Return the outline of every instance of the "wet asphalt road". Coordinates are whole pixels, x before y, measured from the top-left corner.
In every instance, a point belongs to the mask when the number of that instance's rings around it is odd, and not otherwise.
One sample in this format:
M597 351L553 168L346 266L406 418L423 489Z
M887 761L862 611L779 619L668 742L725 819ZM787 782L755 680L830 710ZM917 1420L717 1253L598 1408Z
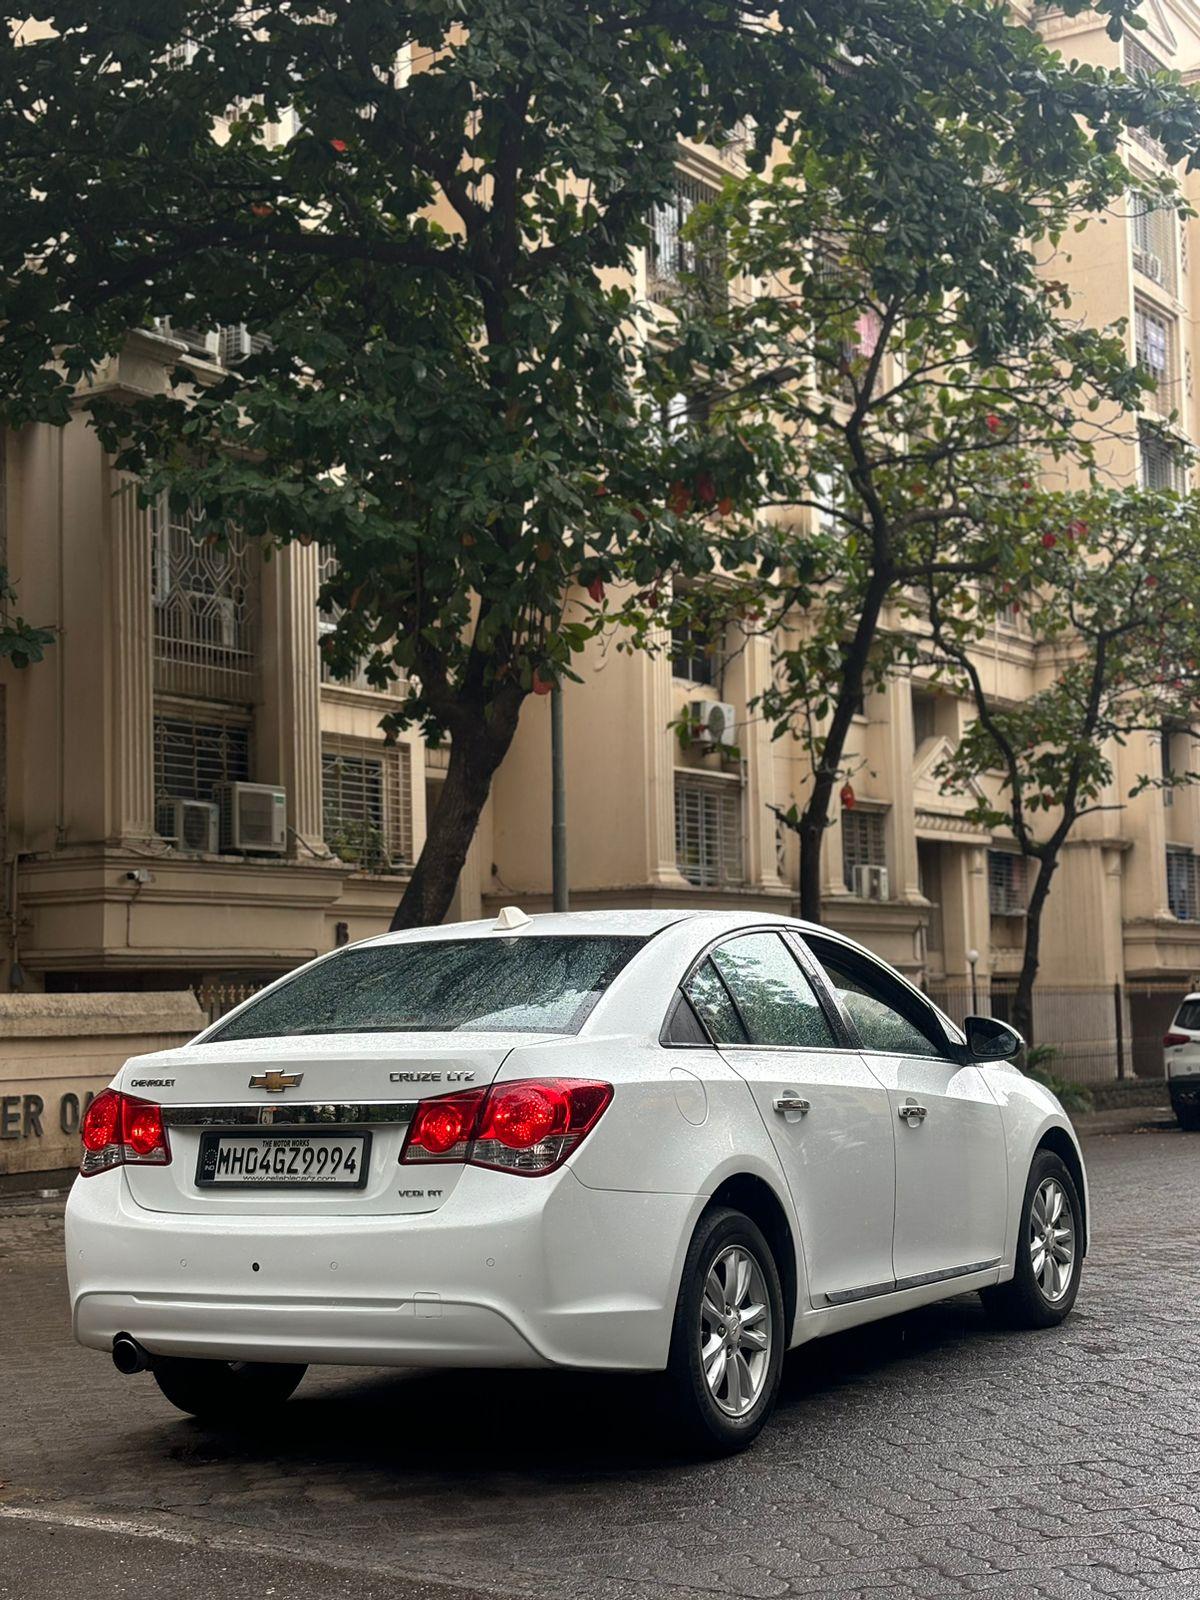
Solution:
M679 1460L656 1439L643 1383L550 1375L419 1374L343 1368L311 1373L270 1433L216 1434L174 1413L146 1376L123 1380L103 1356L75 1348L68 1334L58 1203L0 1202L0 1597L4 1600L158 1599L186 1594L207 1600L463 1600L508 1594L548 1600L680 1600L717 1596L924 1597L1200 1596L1200 1141L1166 1125L1087 1140L1095 1233L1078 1308L1063 1329L1033 1335L996 1332L973 1296L806 1347L789 1356L779 1413L750 1454L720 1463Z

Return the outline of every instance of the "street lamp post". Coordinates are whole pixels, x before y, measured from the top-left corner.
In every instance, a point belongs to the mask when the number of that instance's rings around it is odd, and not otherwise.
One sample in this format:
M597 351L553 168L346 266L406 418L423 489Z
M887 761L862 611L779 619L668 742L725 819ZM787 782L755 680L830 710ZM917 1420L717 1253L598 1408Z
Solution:
M972 1012L978 1014L977 965L979 958L978 949L972 948L965 953L970 968L971 978L971 994Z

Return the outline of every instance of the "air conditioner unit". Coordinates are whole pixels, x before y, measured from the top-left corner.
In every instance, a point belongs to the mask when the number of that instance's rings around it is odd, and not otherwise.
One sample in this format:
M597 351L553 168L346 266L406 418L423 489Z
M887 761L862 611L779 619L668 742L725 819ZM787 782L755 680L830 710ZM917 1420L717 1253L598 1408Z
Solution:
M876 901L885 901L889 899L889 888L888 871L886 867L875 865L859 865L854 868L854 892L860 899Z
M736 744L736 711L733 705L719 701L695 700L689 703L687 716L689 735L691 744L713 748L727 747Z
M245 325L224 325L220 331L220 359L223 365L230 366L246 358L252 353L251 336Z
M156 830L159 835L181 849L216 854L220 848L220 822L218 805L210 802L186 798L172 797L156 802Z
M1153 281L1161 284L1164 276L1163 265L1161 258L1147 251L1135 249L1133 253L1133 263L1136 269Z
M229 782L214 787L214 797L220 809L220 841L222 851L284 855L287 851L287 815L286 790L272 786L242 782Z

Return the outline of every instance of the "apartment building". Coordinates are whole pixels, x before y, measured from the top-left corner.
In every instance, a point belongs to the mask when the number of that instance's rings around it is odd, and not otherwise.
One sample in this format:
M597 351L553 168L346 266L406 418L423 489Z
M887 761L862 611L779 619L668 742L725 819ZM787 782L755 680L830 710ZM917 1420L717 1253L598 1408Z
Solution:
M81 422L60 431L32 427L4 442L0 531L25 614L58 630L45 662L22 674L0 667L6 879L0 947L0 989L53 992L198 987L204 995L256 983L336 944L384 929L420 845L445 758L411 733L388 745L377 727L389 700L363 682L332 683L319 662L321 551L298 544L270 555L236 537L216 546L164 505L142 510ZM565 688L569 862L573 905L706 905L785 912L795 905L796 840L774 815L804 794L805 760L798 744L772 736L749 709L771 675L771 644L762 638L713 644L684 632L637 656L597 644L582 660L583 683ZM840 806L824 842L825 916L935 991L1000 995L1018 967L1028 881L1011 843L967 821L968 801L942 792L934 772L970 710L918 676L899 675L864 701L852 738L853 804ZM1200 790L1123 800L1137 776L1167 758L1178 771L1193 763L1191 731L1173 730L1118 752L1112 811L1088 820L1066 851L1046 918L1043 970L1046 985L1095 991L1152 982L1171 995L1200 972ZM1132 348L1159 378L1157 404L1195 438L1196 222L1134 205L1079 235L1071 262L1054 263L1093 322L1127 318ZM532 698L497 780L459 886L454 916L479 915L513 900L533 910L550 904L549 704ZM1039 26L1063 53L1111 66L1159 64L1200 73L1200 12L1186 0L1146 0L1147 30L1116 45L1095 20L1039 10ZM682 154L675 202L658 211L638 290L661 299L690 261L679 231L690 210L718 185L727 160L692 148ZM245 334L161 330L134 334L103 381L153 389L181 339L197 361L238 360ZM1041 669L1017 614L998 622L979 655L994 684L1014 699L1030 692ZM1172 454L1133 433L1113 446L1109 469L1124 481L1175 482ZM1082 1024L1107 1046L1139 1030L1129 997ZM1154 172L1162 152L1140 139L1129 158Z

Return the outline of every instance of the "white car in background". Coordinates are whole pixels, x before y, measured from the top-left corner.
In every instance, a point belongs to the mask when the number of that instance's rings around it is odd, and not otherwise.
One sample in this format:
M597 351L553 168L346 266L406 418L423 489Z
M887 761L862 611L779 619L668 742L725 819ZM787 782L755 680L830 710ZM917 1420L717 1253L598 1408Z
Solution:
M1200 993L1189 993L1182 1002L1168 1031L1163 1037L1164 1071L1168 1084L1172 1106L1180 1126L1185 1131L1200 1131Z
M1058 1100L1012 1064L1022 1042L1004 1023L970 1018L963 1033L915 989L860 946L827 931L783 918L664 910L526 916L510 907L497 922L428 928L369 940L320 958L265 989L184 1047L131 1060L87 1111L82 1166L67 1209L67 1255L75 1336L131 1372L148 1368L173 1404L204 1419L241 1418L288 1398L310 1363L660 1371L680 1421L704 1448L737 1449L754 1438L774 1404L784 1352L818 1336L974 1289L1010 1321L1034 1328L1058 1324L1074 1304L1087 1240L1087 1190L1079 1146Z

